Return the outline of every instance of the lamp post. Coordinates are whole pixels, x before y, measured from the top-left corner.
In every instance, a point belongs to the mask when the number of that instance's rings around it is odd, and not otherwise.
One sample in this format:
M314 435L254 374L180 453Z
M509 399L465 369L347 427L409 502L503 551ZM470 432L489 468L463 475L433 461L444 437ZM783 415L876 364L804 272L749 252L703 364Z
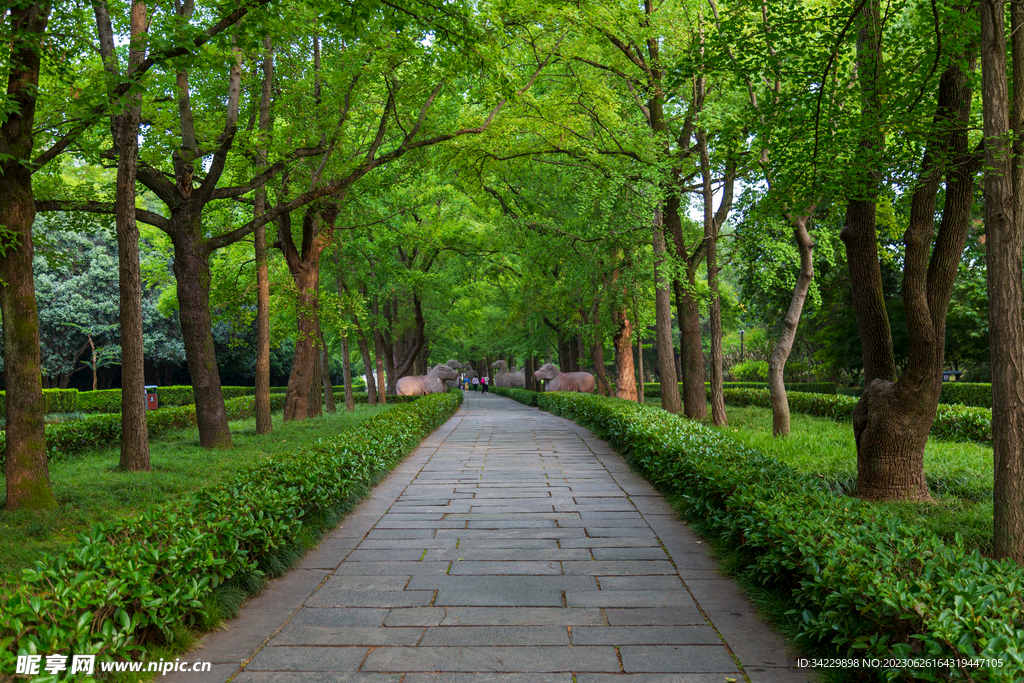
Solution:
M739 332L741 344L740 353L741 351L741 357L740 359L742 363L744 359L744 333L745 331L741 329Z

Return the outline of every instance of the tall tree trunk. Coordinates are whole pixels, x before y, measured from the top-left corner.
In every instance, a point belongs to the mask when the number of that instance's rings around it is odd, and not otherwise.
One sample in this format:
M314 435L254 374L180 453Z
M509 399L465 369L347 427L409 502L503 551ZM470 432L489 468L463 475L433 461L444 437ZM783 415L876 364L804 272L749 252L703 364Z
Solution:
M334 396L332 380L330 373L330 369L329 354L324 339L322 330L320 330L321 362L321 371L324 393L325 410L329 413L336 413L337 409Z
M130 471L150 471L150 456L148 443L141 294L142 288L139 252L139 232L135 216L136 180L138 165L138 135L141 112L140 95L130 97L130 104L124 114L112 116L112 127L117 129L115 137L118 147L118 167L115 188L115 219L118 248L119 276L119 302L121 345L121 447L119 468ZM138 68L145 56L145 50L141 42L147 30L147 9L144 2L132 2L130 17L131 46L129 52L129 75Z
M613 342L615 351L616 369L616 384L615 397L636 402L638 398L632 347L632 323L630 319L628 309L624 306L618 306L615 310L616 331Z
M668 281L662 272L665 268L666 246L663 227L661 206L655 210L653 234L656 328L662 408L671 413L679 413L682 407L676 377L671 326L671 298Z
M704 382L705 368L703 353L699 302L696 295L696 281L698 261L696 265L687 267L687 283L682 283L677 280L674 284L680 332L680 353L682 368L682 396L685 416L693 420L704 420L707 416L707 396Z
M379 404L386 404L386 382L384 366L384 357L386 354L384 347L381 333L379 329L374 329L373 335L374 339L374 349L376 364L376 373L378 400Z
M967 150L971 94L969 75L961 69L961 64L973 66L973 55L959 55L941 76L932 130L911 201L910 216L904 238L903 301L910 343L907 367L896 383L876 377L866 389L854 411L853 421L858 457L858 496L874 500L930 500L923 464L925 442L932 425L941 390L945 337L945 319L970 221L978 159ZM937 236L934 225L937 194L946 175L945 203Z
M717 238L719 226L713 207L713 192L710 161L708 149L706 131L698 129L697 136L701 173L703 183L702 194L703 204L704 234L710 301L709 312L711 337L710 342L710 387L713 424L719 426L727 426L727 417L724 404L721 309L718 280L717 251Z
M345 410L349 412L354 411L354 400L352 387L351 368L348 334L342 336L343 371L344 393Z
M320 340L318 337L313 339L313 351L314 359L312 364L313 371L310 383L310 396L309 407L307 416L311 418L320 417L323 415L323 378L321 356L322 358L322 349L320 345Z
M193 230L177 230L173 239L174 249L173 269L177 283L177 295L183 339L195 403L201 446L209 448L228 448L232 445L213 340L209 301L211 275L205 250Z
M309 415L313 379L319 364L319 353L316 342L315 281L318 277L315 266L292 274L298 290L297 312L297 334L291 372L289 376L284 413L284 421L288 422L293 420L302 421Z
M7 93L8 101L7 118L0 125L0 202L0 224L6 228L5 249L0 254L0 309L3 325L6 401L6 510L56 508L47 468L38 315L34 291L32 227L36 211L29 162L33 149L33 131L40 63L39 49L50 13L50 3L25 3L8 9L14 39L10 44Z
M637 354L638 358L637 363L637 368L639 376L638 397L638 402L643 405L645 401L644 376L643 355L643 348L642 335L637 335Z
M877 379L894 382L897 374L889 320L886 309L877 247L876 200L881 182L880 159L885 143L882 122L882 59L880 0L867 0L862 8L857 41L858 80L861 87L861 120L863 136L859 144L862 166L856 186L851 189L841 236L846 248L854 308L863 351L863 363L866 385Z
M270 349L269 280L266 235L266 224L260 224L254 231L257 290L257 328L255 382L255 413L257 434L269 434L272 430L270 395ZM263 39L264 57L262 66L263 76L258 125L261 135L267 135L270 127L270 107L274 74L274 65L271 38L267 36ZM256 190L254 215L258 217L265 214L267 195L265 185ZM261 144L257 153L258 167L266 166L267 152Z
M1022 250L1024 246L1024 193L1019 158L1014 159L1010 146L1011 136L1003 2L984 0L980 3L983 104L986 166L985 185L985 221L993 402L994 513L993 528L994 553L998 557L1011 557L1024 565L1024 402L1024 342L1022 312L1024 305L1024 286L1022 282ZM1014 91L1013 114L1014 132L1019 134L1024 115L1024 63L1024 45L1017 39L1023 30L1021 9L1011 9Z
M790 433L790 414L787 395L784 383L784 370L793 345L804 305L813 277L813 249L814 245L807 228L808 223L814 211L813 207L803 215L790 217L794 227L794 237L797 243L800 257L800 270L787 313L783 321L783 329L779 339L772 351L769 362L768 386L771 400L773 417L773 436L787 437Z
M357 344L360 350L363 361L368 399L368 404L372 406L377 404L377 383L374 374L373 365L368 342L363 334L359 331L357 339Z

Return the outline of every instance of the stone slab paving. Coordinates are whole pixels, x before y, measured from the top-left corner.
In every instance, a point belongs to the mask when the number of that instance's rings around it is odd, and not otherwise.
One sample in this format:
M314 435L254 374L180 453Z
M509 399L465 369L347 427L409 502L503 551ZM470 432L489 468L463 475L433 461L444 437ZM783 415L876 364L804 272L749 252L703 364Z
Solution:
M678 521L662 496L606 444L576 424L498 396L468 393L460 411L427 439L295 569L274 582L222 630L208 635L187 659L213 662L210 674L173 674L167 681L257 683L315 681L422 683L724 683L728 679L758 683L795 683L813 680L813 671L798 669L784 642L755 616L754 608L731 580L720 575L700 539Z

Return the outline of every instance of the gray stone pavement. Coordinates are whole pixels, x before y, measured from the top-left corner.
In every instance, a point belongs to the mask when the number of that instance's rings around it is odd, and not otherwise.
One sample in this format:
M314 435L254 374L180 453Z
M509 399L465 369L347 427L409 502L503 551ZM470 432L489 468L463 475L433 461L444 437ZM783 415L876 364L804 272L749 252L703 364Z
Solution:
M798 668L785 643L763 623L732 580L720 575L700 539L678 520L662 496L606 444L579 425L495 395L468 394L460 412L420 444L302 563L245 606L237 619L207 637L184 660L213 662L211 673L162 676L163 681L256 683L318 681L429 683L721 683L731 679L753 683L793 683L814 680L811 671Z

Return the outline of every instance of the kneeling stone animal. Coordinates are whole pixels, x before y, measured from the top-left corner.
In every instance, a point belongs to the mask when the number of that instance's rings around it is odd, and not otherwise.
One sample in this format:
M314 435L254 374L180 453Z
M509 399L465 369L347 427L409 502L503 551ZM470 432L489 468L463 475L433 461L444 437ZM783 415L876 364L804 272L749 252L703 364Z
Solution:
M533 373L537 380L548 380L545 391L562 391L588 393L595 393L596 384L594 376L586 372L578 372L562 373L555 364L547 363Z
M424 395L432 393L443 393L447 391L446 381L458 378L458 372L447 365L439 364L433 368L424 376L407 376L399 379L396 385L397 395Z

